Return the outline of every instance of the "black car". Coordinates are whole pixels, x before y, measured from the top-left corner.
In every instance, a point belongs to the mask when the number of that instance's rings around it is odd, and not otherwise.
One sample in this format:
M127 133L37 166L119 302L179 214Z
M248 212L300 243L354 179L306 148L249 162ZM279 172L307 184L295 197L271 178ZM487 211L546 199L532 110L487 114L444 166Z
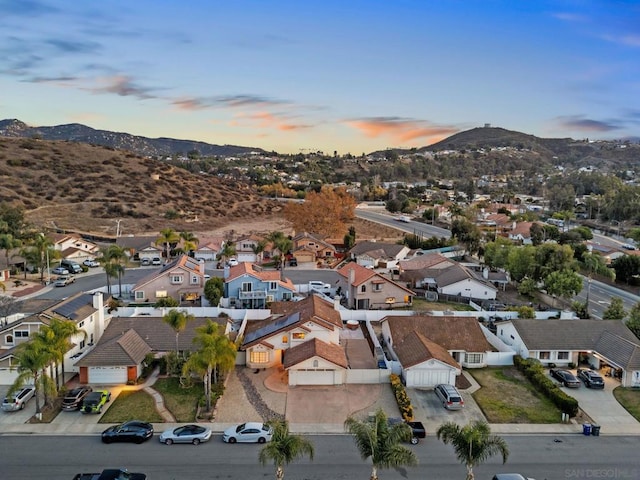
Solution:
M561 369L550 369L550 375L560 382L566 387L571 388L579 388L581 383L570 371Z
M135 420L131 420L115 426L110 427L102 433L102 443L123 442L131 442L139 444L147 440L153 436L154 432L152 424L146 422Z
M63 411L70 411L79 410L83 400L93 389L89 386L81 386L73 389L68 392L63 399L61 407Z
M602 376L598 373L592 370L588 369L577 369L577 375L584 383L586 387L594 389L604 389L604 380Z

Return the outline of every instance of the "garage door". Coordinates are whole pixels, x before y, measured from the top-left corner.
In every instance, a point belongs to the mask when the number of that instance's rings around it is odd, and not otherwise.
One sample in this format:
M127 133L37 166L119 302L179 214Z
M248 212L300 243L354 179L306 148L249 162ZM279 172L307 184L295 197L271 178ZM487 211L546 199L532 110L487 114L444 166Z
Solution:
M426 369L419 369L417 370L412 370L408 371L406 381L408 387L432 387L436 385L444 383L445 384L451 383L451 370L442 370L436 369L432 370Z
M290 380L289 385L334 385L334 370L329 370L323 371L289 370L289 376Z
M251 253L239 253L238 255L237 253L237 258L238 262L255 262L256 257L255 254Z
M88 380L90 384L100 385L105 384L123 384L127 382L127 371L126 367L90 367L88 374Z
M16 368L12 369L6 368L0 368L0 385L12 385L17 377L18 373Z

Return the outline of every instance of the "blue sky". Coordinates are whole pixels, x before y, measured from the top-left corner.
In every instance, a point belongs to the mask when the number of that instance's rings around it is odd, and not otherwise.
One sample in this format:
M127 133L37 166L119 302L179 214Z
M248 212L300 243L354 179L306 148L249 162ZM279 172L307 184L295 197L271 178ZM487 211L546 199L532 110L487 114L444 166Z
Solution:
M153 137L170 137L258 147L290 154L310 150L358 154L391 147L420 147L485 123L543 137L610 139L640 137L640 1L392 0L216 1L118 0L99 2L68 0L0 0L0 119L17 118L35 127L77 122L97 128Z

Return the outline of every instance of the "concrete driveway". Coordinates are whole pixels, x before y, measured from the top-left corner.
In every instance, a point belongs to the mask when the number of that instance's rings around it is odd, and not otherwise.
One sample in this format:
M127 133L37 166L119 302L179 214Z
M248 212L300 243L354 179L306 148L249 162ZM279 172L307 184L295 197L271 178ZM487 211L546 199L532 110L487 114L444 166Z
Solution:
M35 414L36 406L35 398L31 398L27 403L24 409L10 412L0 411L0 425L9 425L24 424ZM6 394L9 389L9 385L0 385L0 399L4 400Z

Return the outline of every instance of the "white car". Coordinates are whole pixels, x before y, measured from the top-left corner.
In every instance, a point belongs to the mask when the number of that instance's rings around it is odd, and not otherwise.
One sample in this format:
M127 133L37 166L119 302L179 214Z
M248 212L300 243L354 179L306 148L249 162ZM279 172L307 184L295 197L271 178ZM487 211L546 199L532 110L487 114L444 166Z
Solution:
M309 290L310 292L314 291L324 293L330 293L331 289L331 285L323 282L321 281L310 281L309 284Z
M230 258L227 263L230 266L237 266L239 263L237 259L235 258Z
M95 260L88 259L84 261L83 264L84 265L91 268L95 268L100 266L100 263Z
M271 429L263 423L253 422L249 422L234 426L225 430L222 437L222 441L229 443L264 443L271 440L273 433Z
M189 443L196 445L210 440L212 433L211 429L200 426L198 425L191 424L187 425L184 425L177 428L164 431L159 437L159 441L167 445L170 445L174 443Z
M35 388L33 385L29 385L22 388L11 396L4 398L2 405L2 410L7 411L15 411L24 409L26 404L35 394Z

